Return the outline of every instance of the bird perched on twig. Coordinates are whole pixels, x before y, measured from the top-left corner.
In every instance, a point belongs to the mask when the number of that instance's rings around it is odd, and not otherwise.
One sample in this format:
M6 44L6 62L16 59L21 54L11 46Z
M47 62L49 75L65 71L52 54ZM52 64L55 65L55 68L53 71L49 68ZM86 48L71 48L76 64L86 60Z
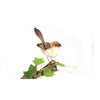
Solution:
M42 33L40 32L41 31L36 28L34 28L34 31L36 35L41 41L42 42L37 44L37 45L41 50L43 54L47 56L48 59L48 57L52 58L58 56L61 45L59 42L55 41L51 42L52 43L46 42L45 43Z

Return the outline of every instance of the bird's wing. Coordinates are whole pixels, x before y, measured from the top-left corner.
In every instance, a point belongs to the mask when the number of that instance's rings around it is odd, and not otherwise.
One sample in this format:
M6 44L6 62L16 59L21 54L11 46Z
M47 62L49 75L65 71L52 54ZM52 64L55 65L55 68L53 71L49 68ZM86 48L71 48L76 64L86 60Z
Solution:
M43 43L38 43L37 46L44 50L51 48L51 46L49 42L45 42L45 49Z

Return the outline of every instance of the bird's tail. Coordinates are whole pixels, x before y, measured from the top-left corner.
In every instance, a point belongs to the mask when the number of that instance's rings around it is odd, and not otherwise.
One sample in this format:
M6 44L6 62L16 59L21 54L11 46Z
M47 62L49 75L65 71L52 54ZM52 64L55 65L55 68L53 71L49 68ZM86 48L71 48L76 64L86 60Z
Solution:
M37 37L40 39L44 46L45 49L46 47L45 48L45 43L42 33L40 32L41 31L36 28L34 28L34 31Z

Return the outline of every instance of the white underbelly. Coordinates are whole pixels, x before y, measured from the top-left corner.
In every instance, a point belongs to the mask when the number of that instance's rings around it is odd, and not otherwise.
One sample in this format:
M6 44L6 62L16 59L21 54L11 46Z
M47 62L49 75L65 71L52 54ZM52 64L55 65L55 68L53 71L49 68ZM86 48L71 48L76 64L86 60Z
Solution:
M46 50L42 50L41 48L41 50L43 54L49 57L54 57L58 56L60 49L59 47L53 47L51 48Z

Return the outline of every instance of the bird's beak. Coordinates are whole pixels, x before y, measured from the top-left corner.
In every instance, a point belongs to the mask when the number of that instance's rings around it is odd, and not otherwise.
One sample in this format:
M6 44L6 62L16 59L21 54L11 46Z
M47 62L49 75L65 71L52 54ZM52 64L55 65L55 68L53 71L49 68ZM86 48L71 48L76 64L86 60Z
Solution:
M61 47L62 46L59 42L59 47Z

